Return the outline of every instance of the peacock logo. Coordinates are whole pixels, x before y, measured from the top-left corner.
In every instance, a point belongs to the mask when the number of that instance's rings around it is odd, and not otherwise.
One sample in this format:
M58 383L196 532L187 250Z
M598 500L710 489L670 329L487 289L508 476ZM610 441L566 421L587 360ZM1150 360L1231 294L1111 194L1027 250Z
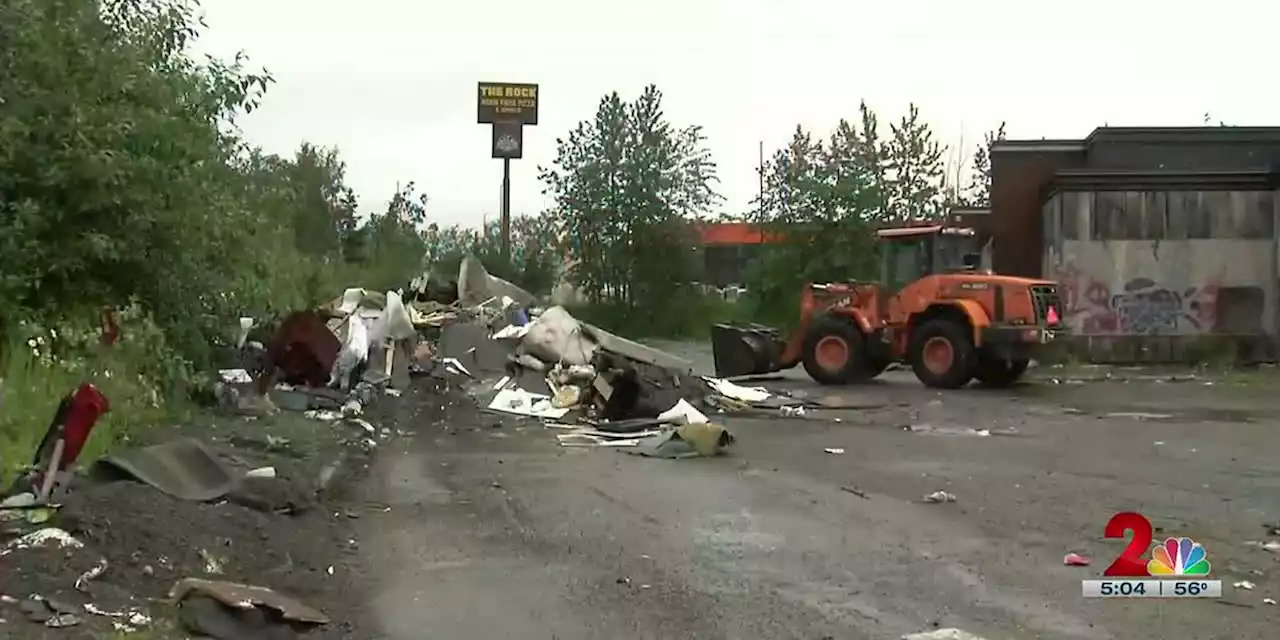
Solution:
M1210 574L1211 566L1204 547L1189 537L1171 538L1166 539L1162 544L1154 548L1151 553L1152 558L1147 565L1147 572L1152 576L1202 576Z

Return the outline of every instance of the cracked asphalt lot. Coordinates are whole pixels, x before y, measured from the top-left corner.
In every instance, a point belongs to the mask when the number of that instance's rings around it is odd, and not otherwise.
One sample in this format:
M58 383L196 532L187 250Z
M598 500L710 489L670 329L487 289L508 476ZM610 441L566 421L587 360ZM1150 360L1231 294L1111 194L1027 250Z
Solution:
M659 460L626 455L616 450L560 448L553 435L534 422L498 426L456 398L441 408L441 396L419 388L400 403L397 427L415 434L382 453L365 489L368 499L388 507L358 521L371 586L370 606L388 639L521 638L576 639L894 639L909 633L954 627L991 639L1274 639L1278 609L1263 598L1280 598L1280 556L1244 543L1272 539L1265 525L1278 521L1274 384L1143 381L1029 385L1014 391L932 392L901 373L889 373L884 381L834 392L882 408L811 413L805 418L728 418L725 423L739 439L731 455L715 459ZM1101 535L1112 513L1142 511L1163 535L1188 535L1203 543L1225 592L1221 600L1100 601L1081 598L1080 579L1096 578L1126 544ZM986 429L1006 435L981 436L910 432L904 425ZM958 496L954 504L925 504L920 497L941 489ZM1090 567L1063 566L1068 551L1092 558ZM775 384L814 391L798 379ZM1253 582L1253 591L1231 587L1239 579Z

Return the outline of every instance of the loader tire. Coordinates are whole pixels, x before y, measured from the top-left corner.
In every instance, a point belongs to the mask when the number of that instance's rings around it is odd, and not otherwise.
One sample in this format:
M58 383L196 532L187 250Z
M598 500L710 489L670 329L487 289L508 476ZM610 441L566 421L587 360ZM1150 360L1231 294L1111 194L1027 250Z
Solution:
M864 336L849 318L828 313L814 319L804 338L802 358L804 369L813 380L823 385L838 385L870 379L867 367Z
M976 369L977 353L968 328L957 322L943 317L923 322L912 335L910 350L910 363L917 378L928 387L942 389L958 389L970 382Z

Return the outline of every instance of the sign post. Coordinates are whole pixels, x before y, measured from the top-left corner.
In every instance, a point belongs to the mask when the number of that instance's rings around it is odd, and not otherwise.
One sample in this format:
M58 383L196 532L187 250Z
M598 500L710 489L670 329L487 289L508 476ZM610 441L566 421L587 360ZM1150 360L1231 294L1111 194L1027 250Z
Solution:
M478 123L492 125L491 158L503 159L503 177L501 186L500 213L501 250L504 258L510 257L510 161L523 157L523 125L535 126L538 121L538 84L478 82Z

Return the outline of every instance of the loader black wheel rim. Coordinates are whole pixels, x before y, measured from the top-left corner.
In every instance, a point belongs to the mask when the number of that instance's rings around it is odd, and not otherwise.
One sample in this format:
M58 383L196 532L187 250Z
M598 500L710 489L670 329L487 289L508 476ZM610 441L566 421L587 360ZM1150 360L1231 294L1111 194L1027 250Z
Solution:
M928 339L923 346L921 353L921 360L925 367L932 373L936 375L945 375L953 366L955 359L955 350L950 340L941 336L936 336Z
M846 340L839 336L825 336L817 342L814 348L815 362L823 369L834 372L839 371L845 367L849 360L850 354L849 346Z

